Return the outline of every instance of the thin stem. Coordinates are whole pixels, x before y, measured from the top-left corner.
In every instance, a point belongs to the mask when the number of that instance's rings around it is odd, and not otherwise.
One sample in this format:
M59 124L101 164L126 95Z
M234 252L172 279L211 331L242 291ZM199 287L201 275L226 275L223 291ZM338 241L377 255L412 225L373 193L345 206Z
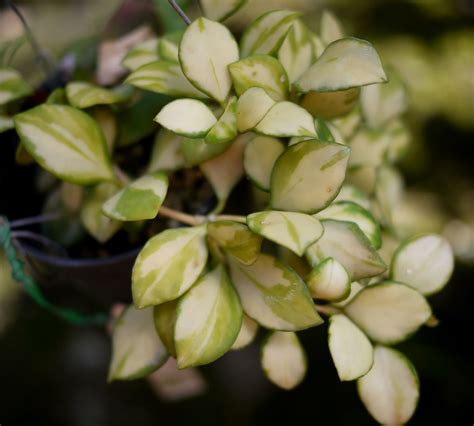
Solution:
M181 212L175 210L164 206L162 206L159 211L159 215L165 217L179 221L179 222L187 224L192 226L196 226L201 224L204 222L204 218L200 216L195 216L191 215Z
M169 2L170 4L183 20L187 26L191 24L191 20L189 18L184 12L181 8L176 2L176 0L169 0Z
M31 46L35 52L43 69L45 76L48 76L50 72L50 64L47 58L40 47L34 35L25 18L21 12L12 0L5 0L5 2L10 8L17 16L20 20L24 28L26 36Z
M246 223L246 218L245 216L233 215L212 215L208 216L208 218L210 222L212 222L218 220L228 220L237 222L242 223Z
M332 306L326 305L316 305L316 307L317 311L328 316L341 313L341 311L337 308Z
M10 222L10 226L12 230L13 229L27 226L35 224L48 222L53 221L59 218L61 214L57 213L47 213L49 214L39 215L40 216L29 217L22 219L15 220Z

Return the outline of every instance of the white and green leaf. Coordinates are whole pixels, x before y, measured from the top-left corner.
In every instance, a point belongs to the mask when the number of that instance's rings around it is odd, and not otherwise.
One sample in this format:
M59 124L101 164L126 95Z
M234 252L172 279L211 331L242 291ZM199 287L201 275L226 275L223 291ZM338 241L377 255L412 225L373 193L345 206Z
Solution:
M419 397L419 380L416 371L410 361L400 352L384 346L376 346L374 352L374 364L369 372L358 380L357 387L360 398L371 415L381 424L399 425L407 423L415 412Z
M261 363L263 371L269 380L276 385L284 389L288 390L292 389L302 382L306 374L307 368L307 361L305 352L295 332L276 331L270 333L262 344L261 353Z
M117 320L112 332L112 358L109 369L108 380L131 380L147 376L164 364L169 355L166 349L155 330L153 318L153 312L152 308L140 310L130 305Z
M298 275L272 256L261 254L253 265L244 265L230 258L231 278L239 294L245 313L266 328L280 330L292 331L304 329L318 325L323 322L316 310L313 302L305 284Z
M221 24L202 17L200 17L187 28L181 40L179 51L179 58L182 69L188 80L197 88L219 102L224 102L231 88L232 82L227 68L229 64L238 61L239 57L239 53L238 46L233 36L227 28Z
M311 214L323 209L335 198L344 180L350 151L349 147L339 144L314 140L308 140L296 144L290 147L279 157L274 166L271 181L271 204L273 208L290 211L297 211Z
M278 50L284 38L292 24L302 13L289 10L274 10L262 15L250 24L245 31L242 36L240 44L241 57L245 57L256 54L264 54L271 55Z
M243 6L244 6L247 0L201 0L200 4L203 10L204 15L208 18L215 21L222 21L226 19L232 15L236 12Z
M25 97L32 93L32 89L28 83L24 80L19 72L11 68L5 67L0 67L0 105L3 105L15 100Z
M439 235L433 234L429 234L410 239L402 243L393 256L390 272L390 276L393 280L407 284L414 288L425 295L430 295L439 291L446 285L452 274L454 267L454 258L452 248L446 239Z
M352 185L348 184L344 184L341 188L336 198L335 197L334 203L345 201L352 202L362 207L367 210L371 208L371 203L368 196L364 192Z
M320 33L322 41L327 45L331 43L344 37L344 33L341 22L337 18L334 14L327 10L324 10L321 17L320 28Z
M186 138L182 138L181 145L181 153L187 166L195 166L218 156L224 152L232 145L233 141L224 142L216 144L208 144L205 139Z
M122 61L122 65L130 71L134 71L142 66L159 60L160 58L158 49L159 47L160 40L156 38L152 38L141 43L133 47L126 55Z
M370 43L364 40L353 38L344 38L330 43L323 53L317 60L300 78L296 83L296 89L305 94L310 91L325 92L337 91L378 83L386 82L387 78L383 69L381 61L377 52ZM346 71L350 68L350 72Z
M163 171L174 171L183 168L185 164L185 160L181 151L181 148L183 137L175 134L165 129L160 129L155 138L148 168L148 172Z
M154 307L153 312L154 325L157 332L167 351L171 356L176 357L176 351L174 338L176 317L176 308L177 304L176 299L172 301L163 303Z
M329 219L321 220L324 228L324 233L320 240L307 249L306 255L311 265L316 266L322 261L329 257L333 258L343 265L345 269L349 272L352 281L375 276L382 274L386 270L386 266L368 239L358 226L352 222L341 221Z
M349 296L351 288L351 280L349 274L342 264L331 257L329 257L320 262L311 272L305 280L313 298L327 300L334 302L342 301Z
M198 226L189 228L169 229L162 232L149 240L139 254L135 262L132 273L132 294L135 305L140 308L156 305L176 299L189 289L196 281L205 267L208 253L205 240L206 230L205 226Z
M248 143L245 149L244 154L243 166L246 174L257 187L265 191L269 191L271 183L271 176L275 163L280 155L285 151L285 146L280 140L272 137L257 135Z
M349 161L350 166L370 165L375 166L379 166L384 162L389 146L391 140L387 133L380 130L372 129L365 127L360 127L358 130L350 140L351 154Z
M65 89L67 98L71 105L77 108L83 109L98 105L109 105L124 102L127 98L124 94L110 89L106 89L96 85L83 81L74 81L67 84Z
M377 342L388 344L393 344L403 341L412 334L431 317L431 309L425 298L414 289L406 285L392 281L386 281L381 283L368 286L359 292L350 303L345 306L344 311L371 339Z
M205 136L218 121L208 106L202 102L192 99L179 99L169 103L163 107L154 120L174 133L192 138L199 138Z
M229 350L236 339L241 327L243 314L239 298L232 285L224 267L220 265L200 278L197 283L178 301L175 330L175 342L178 368L186 368L211 363Z
M4 132L13 128L15 127L13 118L5 115L1 115L0 113L0 133Z
M103 181L110 181L115 180L104 135L95 121L87 114L72 107L61 105L48 105L44 104L14 116L15 126L23 145L39 164L54 175L68 182L87 185Z
M390 225L392 221L395 210L399 204L403 193L404 185L403 178L400 173L396 168L386 165L378 167L377 171L375 187L375 198L381 214L383 222Z
M160 58L166 61L175 63L179 63L179 45L173 41L164 37L159 40L158 50Z
M265 55L255 55L246 58L234 63L230 64L228 68L232 79L234 89L239 96L252 87L259 87L263 89L276 101L280 101L287 98L289 90L289 83L287 74L281 63L276 59L271 56Z
M329 318L328 339L328 343L331 355L341 381L349 381L357 379L368 373L372 367L374 360L374 350L367 336L351 321L346 316L341 314L333 315Z
M168 185L168 179L166 175L160 172L155 173L143 176L134 181L121 190L103 204L102 210L104 214L113 219L121 221L137 221L151 219L155 218L166 196Z
M228 142L234 140L238 134L237 123L237 97L231 97L226 106L224 111L216 123L207 134L205 138L207 143L216 144Z
M320 222L312 216L306 214L294 212L266 211L251 214L247 216L247 224L252 231L272 241L289 249L299 256L302 256L310 245L316 242L323 235L323 228Z
M252 87L246 91L239 97L237 105L237 125L238 131L242 133L252 129L262 120L271 108L275 105L275 101L267 94L265 90L259 87Z
M243 348L249 345L255 338L257 334L259 328L258 323L246 315L244 313L241 327L237 338L230 349L234 350L238 350Z
M254 131L268 136L281 137L306 136L314 137L317 136L312 116L303 108L291 102L285 101L274 104L260 122L255 127Z

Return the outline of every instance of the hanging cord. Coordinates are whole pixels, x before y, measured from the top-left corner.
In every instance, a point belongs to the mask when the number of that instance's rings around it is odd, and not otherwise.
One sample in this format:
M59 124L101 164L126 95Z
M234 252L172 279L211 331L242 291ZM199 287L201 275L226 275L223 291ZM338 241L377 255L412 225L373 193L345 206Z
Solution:
M13 242L9 223L6 217L0 215L0 245L4 250L6 258L12 269L12 276L14 280L22 284L24 289L33 299L37 304L49 312L72 324L81 326L92 325L105 325L108 321L108 315L104 313L100 313L92 315L86 315L72 309L58 307L49 302L44 296L34 279L25 271L25 265L23 261L19 259Z

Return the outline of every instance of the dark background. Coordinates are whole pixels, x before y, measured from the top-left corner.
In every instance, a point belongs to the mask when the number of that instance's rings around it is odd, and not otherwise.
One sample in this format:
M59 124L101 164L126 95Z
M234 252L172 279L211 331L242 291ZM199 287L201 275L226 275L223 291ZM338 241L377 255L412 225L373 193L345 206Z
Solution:
M258 342L243 350L227 354L217 362L201 369L208 382L208 391L203 395L179 402L165 403L156 397L145 380L106 384L110 347L110 341L104 329L73 327L51 316L24 296L12 321L0 337L0 422L1 426L20 425L76 426L127 425L238 425L301 424L308 421L316 424L355 425L375 424L358 399L354 383L340 383L328 352L325 326L300 333L308 357L309 365L308 374L302 385L290 392L281 391L266 381L259 366ZM414 425L434 424L471 425L474 420L474 358L472 350L473 332L474 266L459 262L450 284L439 294L429 299L440 324L434 328L424 328L413 338L398 346L413 362L421 379L421 396L418 408L410 423ZM372 40L402 34L414 35L428 45L445 32L472 26L474 7L470 1L447 2L452 12L447 15L431 13L417 2L375 1L361 3L359 10L356 2L336 2L336 12L352 26L355 35ZM460 126L442 114L434 114L416 123L424 147L425 157L423 167L413 168L408 161L404 169L409 186L436 190L442 197L451 191L453 174L472 186L474 178L472 163L474 158L473 127ZM80 304L81 296L53 289L47 295L60 304ZM19 205L31 206L32 199L26 201L20 189L22 184L27 185L31 176L17 177L16 195ZM14 180L3 175L1 179L2 190ZM2 172L6 170L2 153ZM7 208L3 198L2 213Z

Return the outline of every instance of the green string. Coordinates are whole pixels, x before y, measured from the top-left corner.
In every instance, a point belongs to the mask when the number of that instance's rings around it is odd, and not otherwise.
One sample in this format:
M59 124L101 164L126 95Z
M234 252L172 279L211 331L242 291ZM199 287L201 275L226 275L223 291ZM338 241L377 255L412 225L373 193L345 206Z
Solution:
M33 299L37 304L49 312L72 324L81 326L90 325L103 325L107 323L108 319L108 315L104 313L100 313L92 315L85 315L72 309L58 307L49 302L44 296L34 279L30 275L25 272L25 265L23 261L19 259L15 248L12 241L10 226L6 217L0 215L0 246L4 248L5 255L12 269L12 276L14 280L22 284L24 289Z

